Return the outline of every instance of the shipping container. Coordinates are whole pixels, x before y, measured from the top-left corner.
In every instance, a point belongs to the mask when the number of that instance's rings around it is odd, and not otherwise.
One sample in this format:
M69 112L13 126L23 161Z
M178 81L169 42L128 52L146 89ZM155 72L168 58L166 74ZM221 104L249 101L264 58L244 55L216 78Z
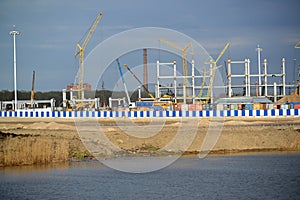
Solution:
M260 110L261 108L261 104L257 103L253 104L253 108L252 106L253 110Z
M195 104L196 106L196 110L197 110L201 111L202 109L202 104Z
M177 104L179 103L175 104L174 105L174 110L176 111L180 111L181 109L181 104Z
M238 104L238 110L242 110L242 104Z
M188 105L186 104L182 104L181 106L181 110L184 111L188 111Z
M238 108L238 104L231 104L230 107L231 110L237 110Z
M246 110L252 110L253 108L253 104L246 104L245 106Z
M223 110L224 109L224 105L222 104L217 104L217 110Z
M281 109L288 109L288 104L282 104L281 107Z
M191 111L195 111L196 109L196 105L194 104L188 104L188 110Z
M273 109L274 109L274 104L268 103L270 104L266 104L266 109L270 110Z
M294 104L294 109L300 109L300 104Z

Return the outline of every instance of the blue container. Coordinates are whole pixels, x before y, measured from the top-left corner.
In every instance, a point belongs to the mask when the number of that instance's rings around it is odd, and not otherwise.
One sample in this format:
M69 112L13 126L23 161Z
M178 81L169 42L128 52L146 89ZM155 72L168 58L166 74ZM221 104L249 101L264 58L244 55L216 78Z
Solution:
M252 104L246 104L245 108L246 106L246 110L252 110L253 106Z
M154 111L162 111L164 109L160 106L154 106L152 107Z

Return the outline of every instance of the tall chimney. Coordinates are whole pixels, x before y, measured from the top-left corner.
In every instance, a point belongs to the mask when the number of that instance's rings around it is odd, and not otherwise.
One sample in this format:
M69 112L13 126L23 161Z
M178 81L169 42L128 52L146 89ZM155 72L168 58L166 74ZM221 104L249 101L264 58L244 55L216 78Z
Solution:
M147 62L147 49L143 49L143 63L144 65L143 78L145 89L146 87L148 91L148 77Z

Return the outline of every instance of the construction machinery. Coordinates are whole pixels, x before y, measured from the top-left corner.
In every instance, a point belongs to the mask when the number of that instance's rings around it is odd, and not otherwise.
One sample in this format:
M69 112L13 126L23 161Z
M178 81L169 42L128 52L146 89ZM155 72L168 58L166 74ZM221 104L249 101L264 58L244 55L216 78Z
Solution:
M193 50L192 52L188 52L188 48L192 46L192 42L190 42L184 47L183 48L171 42L161 38L157 39L161 42L162 42L182 52L182 59L183 73L186 78L184 80L184 86L188 86L188 77L187 79L188 73L188 68L187 53L191 53L189 54L194 55L194 54Z
M131 102L129 94L127 88L123 75L121 66L118 58L117 57L116 61L118 65L119 72L122 80L123 86L124 84L124 88L127 98L129 107L131 103Z
M127 69L132 75L140 84L141 86L142 84L142 86L149 96L153 99L155 99L155 98L149 91L146 87L140 80L132 71L128 66L127 64L123 64L124 67L127 68Z
M84 93L83 89L84 79L84 59L85 49L88 43L98 24L101 19L103 14L101 13L99 13L94 21L87 34L84 40L80 45L79 42L76 46L76 50L75 57L79 55L79 65L78 82L79 86L78 99L84 99Z
M217 66L217 63L223 55L230 45L230 42L227 42L223 49L218 56L216 60L215 60L210 56L210 62L205 64L210 64L210 80L207 94L206 98L205 103L208 103L210 99L211 102L209 103L213 103L212 100L212 95L213 85L215 73L216 70L222 66Z

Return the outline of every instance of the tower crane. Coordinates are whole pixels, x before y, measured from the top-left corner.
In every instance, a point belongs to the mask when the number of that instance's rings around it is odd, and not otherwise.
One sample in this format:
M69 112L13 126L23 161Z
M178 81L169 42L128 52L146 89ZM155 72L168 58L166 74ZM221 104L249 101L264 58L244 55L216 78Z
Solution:
M210 80L208 90L206 99L206 103L208 103L208 102L211 97L211 102L212 104L212 99L211 95L212 95L213 84L215 73L216 70L222 66L217 66L217 63L223 55L230 45L230 42L227 42L223 49L218 56L216 60L214 60L210 55L210 62L206 64L210 64L211 70L210 76Z
M90 39L98 24L101 19L103 14L101 13L99 13L94 21L87 34L84 40L80 45L79 42L76 46L76 50L75 57L79 55L79 72L78 76L79 76L78 80L79 84L79 90L78 97L79 99L83 99L84 97L83 87L84 81L84 55L85 49Z
M183 72L185 77L184 82L184 86L188 86L188 78L187 80L188 72L188 66L187 55L188 51L187 51L190 46L191 48L192 42L190 42L184 47L183 48L171 42L161 38L157 39L161 42L162 42L182 52L182 58ZM194 54L193 50L192 52L188 52L192 55L194 55Z

